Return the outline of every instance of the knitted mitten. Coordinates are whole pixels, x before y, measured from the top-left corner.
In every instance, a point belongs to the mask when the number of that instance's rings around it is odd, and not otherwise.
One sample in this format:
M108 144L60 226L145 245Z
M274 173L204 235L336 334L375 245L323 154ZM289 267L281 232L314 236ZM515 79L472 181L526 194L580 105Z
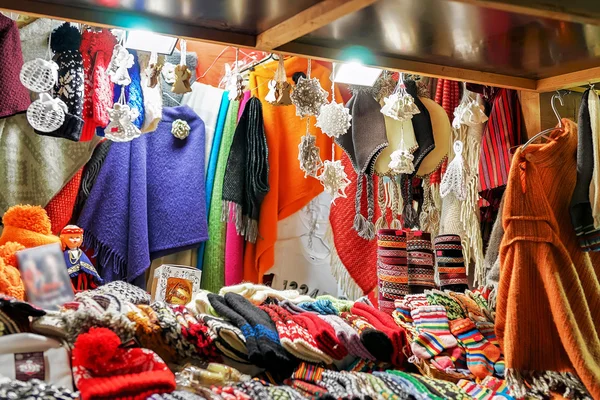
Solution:
M441 289L445 289L457 292L464 292L468 287L468 283L460 236L456 235L439 235L434 240L435 256Z
M467 353L467 367L477 378L482 379L494 372L493 364L500 358L501 353L499 348L488 342L480 332L476 328L474 322L467 318L463 319L455 320L450 322L450 329L452 333L457 339L460 344L464 347Z
M431 240L431 234L418 231L414 232L412 231L407 233L407 252L408 274L408 281L409 291L411 294L422 293L427 289L435 288L433 251Z
M315 363L324 362L329 365L333 360L320 350L315 340L308 331L294 321L291 314L286 310L276 305L271 304L259 307L266 312L275 323L281 344L287 351L299 359Z
M253 330L259 350L264 356L265 363L268 367L279 368L283 365L290 367L295 363L281 345L274 323L265 312L252 304L245 298L235 293L226 293L224 297L226 304L245 319ZM246 332L240 327L246 336Z
M301 313L303 314L290 315L293 320L301 326L308 330L315 340L320 350L334 359L339 360L343 359L348 353L347 349L344 346L338 339L335 331L331 326L321 319L316 314L308 313Z
M419 333L411 345L414 354L423 359L429 359L439 354L443 351L457 346L457 341L451 333L449 327L445 309L440 306L422 306L412 310L411 314L414 321L414 325L417 329Z
M264 357L258 346L256 334L253 328L243 316L239 314L228 305L223 297L215 294L208 294L207 296L210 304L218 314L230 321L241 330L245 338L247 351L250 361L258 366L263 367L265 366L265 362Z
M375 358L370 354L361 341L360 337L356 331L340 317L336 315L320 315L319 317L329 324L335 331L339 341L345 346L350 354L354 355L367 360L374 360Z
M377 360L389 362L394 351L394 347L389 337L384 333L378 330L365 319L357 315L352 314L348 312L342 312L341 317L356 330L360 337L362 343L371 355L372 354Z

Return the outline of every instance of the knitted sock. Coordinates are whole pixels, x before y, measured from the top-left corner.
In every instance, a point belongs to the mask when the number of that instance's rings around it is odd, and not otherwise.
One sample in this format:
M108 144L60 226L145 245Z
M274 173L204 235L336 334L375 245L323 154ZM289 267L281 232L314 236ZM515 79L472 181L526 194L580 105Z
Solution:
M422 293L427 289L435 288L433 256L431 237L429 233L418 231L411 231L407 233L407 252L408 274L408 281L409 291L411 294Z
M235 293L226 293L224 297L226 304L247 321L248 325L252 328L253 332L256 336L256 340L259 350L264 356L265 365L274 369L284 367L293 368L295 361L289 355L281 345L274 323L265 312L252 304L245 298ZM246 332L240 327L247 339Z
M457 342L450 331L445 309L441 306L422 306L412 309L411 314L414 321L414 326L418 329L419 335L414 340L411 346L414 354L423 359L429 359L439 354L443 351L457 346Z
M462 379L456 384L461 388L470 396L474 399L481 400L490 400L494 397L494 393L490 390L469 380Z
M448 319L451 321L457 319L461 319L467 317L467 316L460 303L446 293L438 290L432 290L426 292L427 299L429 304L443 306L447 313Z
M393 300L400 299L408 293L408 273L406 243L406 236L404 232L391 229L383 229L378 232L378 246L377 273L379 293L379 309L389 314L393 311Z
M501 354L500 349L488 342L480 332L476 328L474 322L467 318L451 321L450 326L451 331L465 349L467 353L467 367L477 378L482 379L489 375L494 371L493 364L499 359Z
M455 369L455 365L451 358L447 355L441 354L432 358L430 362L434 367L440 371L445 371L449 369L453 370Z
M407 300L395 300L395 310L392 314L395 319L398 318L402 321L406 323L412 323L413 321L410 311L411 311L410 307L407 302Z
M504 398L513 400L514 398L510 393L508 385L505 380L490 376L487 376L480 384L480 385L494 392L494 395L504 397Z
M474 321L487 321L487 318L477 302L475 301L469 296L467 294L448 291L445 291L448 295L457 301L465 312L467 317Z
M485 321L477 321L475 323L476 327L483 335L488 341L499 348L501 347L496 336L495 331L495 327L494 323Z
M439 235L434 240L435 255L440 284L440 288L458 292L464 292L468 287L468 283L460 236L456 235Z

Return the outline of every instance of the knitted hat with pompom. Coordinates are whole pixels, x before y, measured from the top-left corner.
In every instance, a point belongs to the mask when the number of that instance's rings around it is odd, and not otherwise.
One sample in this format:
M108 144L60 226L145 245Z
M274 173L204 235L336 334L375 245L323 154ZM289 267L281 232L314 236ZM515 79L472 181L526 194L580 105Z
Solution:
M158 355L151 350L137 348L127 349L121 348L121 341L115 333L106 328L91 328L88 333L82 334L76 340L73 351L73 373L75 384L80 391L82 400L101 399L115 399L144 400L153 394L171 392L176 388L174 375Z
M5 264L2 258L0 258L0 293L8 295L13 297L19 300L24 300L25 291L23 282L21 278L19 270L9 265Z
M2 219L4 228L0 237L0 246L8 242L17 242L26 248L30 248L53 243L59 243L60 239L56 236L52 235L51 228L51 222L45 210L41 206L21 205L16 205L8 209L5 213Z

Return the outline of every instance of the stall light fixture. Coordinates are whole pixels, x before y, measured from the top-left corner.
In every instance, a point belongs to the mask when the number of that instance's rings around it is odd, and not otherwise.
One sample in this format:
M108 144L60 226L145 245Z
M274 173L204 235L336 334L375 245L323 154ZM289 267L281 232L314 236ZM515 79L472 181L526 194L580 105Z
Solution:
M376 81L382 72L382 69L370 67L366 66L359 61L351 61L346 63L334 63L334 81L337 83L342 83L361 86L373 86Z
M132 30L127 32L125 47L131 49L150 52L155 52L159 54L171 55L176 45L178 39L174 37L157 34L149 31L139 30Z

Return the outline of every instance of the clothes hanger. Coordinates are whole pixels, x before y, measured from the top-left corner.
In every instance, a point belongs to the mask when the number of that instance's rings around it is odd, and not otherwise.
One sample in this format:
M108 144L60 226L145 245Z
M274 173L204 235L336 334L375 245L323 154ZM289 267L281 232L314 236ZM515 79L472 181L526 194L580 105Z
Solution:
M563 97L560 91L556 91L558 92L552 95L551 102L551 106L555 116L558 122L558 127L549 128L542 131L535 135L525 143L522 147L522 152L528 146L542 136L548 140L552 140L547 134L552 132L558 129L562 131L564 128L561 117L556 107L555 100L558 99L562 107L564 104Z
M275 59L272 52L269 55L261 60L254 63L245 67L240 70L240 73L243 73L247 71L251 71L257 66L267 62L268 61L273 60Z

